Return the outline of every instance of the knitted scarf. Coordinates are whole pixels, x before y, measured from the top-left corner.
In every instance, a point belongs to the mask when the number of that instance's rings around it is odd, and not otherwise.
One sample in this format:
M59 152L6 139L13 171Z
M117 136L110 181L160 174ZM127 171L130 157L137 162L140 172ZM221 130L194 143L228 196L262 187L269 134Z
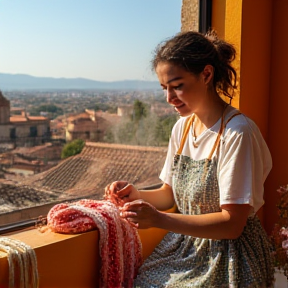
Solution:
M133 279L136 277L138 269L142 263L142 245L137 230L127 220L120 217L120 213L118 208L119 204L114 201L109 200L100 200L102 201L84 199L73 203L68 203L58 204L51 208L47 216L47 225L53 232L70 234L86 232L94 229L98 229L100 234L99 249L101 261L100 280L100 288L119 288L123 287L128 288L133 286Z

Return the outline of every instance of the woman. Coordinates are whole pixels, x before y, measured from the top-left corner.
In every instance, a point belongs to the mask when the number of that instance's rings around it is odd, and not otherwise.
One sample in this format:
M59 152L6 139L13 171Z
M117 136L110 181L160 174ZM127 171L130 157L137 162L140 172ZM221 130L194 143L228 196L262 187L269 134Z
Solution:
M274 274L269 242L256 213L264 203L263 198L263 184L272 166L271 156L259 130L253 121L222 100L220 94L232 98L236 85L236 73L231 64L235 57L235 50L232 45L218 39L216 33L212 31L205 36L196 32L180 33L157 47L153 64L160 83L166 93L167 100L181 116L173 128L166 161L160 177L164 184L160 189L148 191L138 191L133 185L123 181L114 182L107 187L108 192L117 193L125 202L121 214L139 228L157 227L170 231L142 266L135 282L135 287L246 287L272 287ZM165 213L160 211L172 207L175 203L180 213Z

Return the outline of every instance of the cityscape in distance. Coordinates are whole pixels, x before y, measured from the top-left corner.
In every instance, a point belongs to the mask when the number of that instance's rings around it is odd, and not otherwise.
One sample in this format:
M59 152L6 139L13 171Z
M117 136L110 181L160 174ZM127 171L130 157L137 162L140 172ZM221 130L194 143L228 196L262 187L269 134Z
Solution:
M86 197L100 199L108 182L124 178L142 188L159 183L159 175L164 163L167 146L172 128L179 116L168 103L158 82L132 80L113 82L103 82L84 79L44 78L25 75L1 74L0 75L0 169L0 224L22 220L46 213L53 203ZM86 143L81 153L63 160L62 153L65 146L79 138ZM25 209L25 217L15 218L16 212Z

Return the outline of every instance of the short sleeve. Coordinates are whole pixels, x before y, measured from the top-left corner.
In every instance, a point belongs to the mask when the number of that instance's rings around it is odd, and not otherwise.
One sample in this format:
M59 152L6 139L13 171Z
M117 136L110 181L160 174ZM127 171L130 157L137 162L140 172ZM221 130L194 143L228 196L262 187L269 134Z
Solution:
M253 207L254 213L256 213L264 203L263 195L264 193L264 183L272 167L272 162L270 153L261 133L255 123L243 115L241 115L232 119L227 126L220 149L218 167L218 176L220 195L220 205L227 204L248 204Z

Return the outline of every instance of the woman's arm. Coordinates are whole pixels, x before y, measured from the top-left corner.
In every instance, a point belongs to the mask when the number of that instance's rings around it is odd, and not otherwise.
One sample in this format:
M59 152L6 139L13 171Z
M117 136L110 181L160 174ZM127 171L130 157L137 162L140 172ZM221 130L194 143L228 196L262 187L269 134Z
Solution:
M190 235L195 237L217 239L235 239L239 237L243 231L249 214L252 208L248 205L230 204L223 208L221 212L198 215L192 215L174 214L170 213L168 214L160 213L157 223L156 222L157 227L182 234Z
M131 184L127 184L124 188L117 192L118 197L122 198L124 201L129 202L138 199L143 199L144 201L149 203L157 209L160 210L166 210L171 208L174 204L174 198L172 189L170 185L164 183L160 188L151 190L137 190L135 186Z
M156 227L172 231L176 233L188 235L195 237L214 239L234 239L240 236L246 224L246 222L251 210L251 206L244 204L231 204L223 206L221 212L211 213L199 215L186 215L175 213L170 213L160 212L151 205L140 200L136 200L136 201L125 204L122 211L122 216L128 218L131 222L135 223L137 227L142 228Z
M163 211L172 208L175 203L172 188L170 185L164 183L159 189L149 190L140 190L140 198L154 206L156 209L161 210Z

